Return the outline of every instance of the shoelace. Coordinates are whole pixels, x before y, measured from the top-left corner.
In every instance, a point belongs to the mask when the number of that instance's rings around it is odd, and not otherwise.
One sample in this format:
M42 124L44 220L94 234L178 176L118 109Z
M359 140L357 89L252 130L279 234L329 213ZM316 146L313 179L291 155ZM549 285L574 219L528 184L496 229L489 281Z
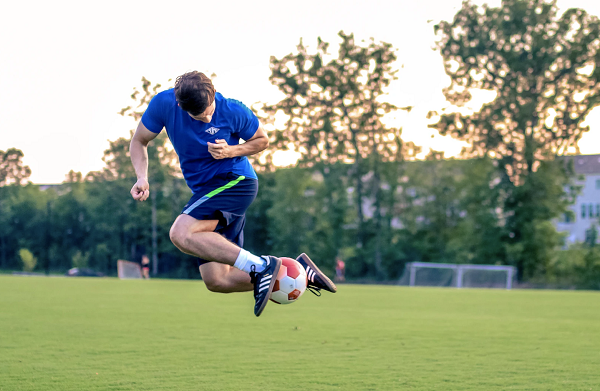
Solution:
M318 297L322 296L321 295L321 289L316 287L307 286L307 289L312 293Z

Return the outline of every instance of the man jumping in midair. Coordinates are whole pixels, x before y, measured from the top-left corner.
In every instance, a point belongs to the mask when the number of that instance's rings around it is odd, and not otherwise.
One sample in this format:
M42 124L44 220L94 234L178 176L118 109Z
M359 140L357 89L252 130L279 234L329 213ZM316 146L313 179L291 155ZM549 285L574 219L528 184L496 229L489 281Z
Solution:
M180 76L176 79L175 88L161 92L152 99L137 128L130 145L130 156L138 179L131 191L132 198L144 202L149 195L147 144L165 128L179 159L183 175L193 195L171 227L170 237L175 246L185 253L198 257L201 276L209 291L225 293L249 291L254 290L255 303L254 314L260 316L270 297L281 263L279 258L272 256L257 256L243 249L243 230L245 223L245 212L255 198L258 190L257 176L246 156L257 154L267 148L269 143L267 135L255 114L240 102L226 98L216 92L210 79L200 72L193 71ZM301 254L297 259L307 271L309 289L336 292L336 286L305 254Z

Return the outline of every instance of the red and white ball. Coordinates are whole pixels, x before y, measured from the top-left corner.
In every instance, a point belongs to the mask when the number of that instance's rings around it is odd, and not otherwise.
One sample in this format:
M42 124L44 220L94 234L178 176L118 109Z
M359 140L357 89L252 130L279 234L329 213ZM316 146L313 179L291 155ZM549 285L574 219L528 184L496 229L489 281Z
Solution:
M281 257L282 262L270 299L274 302L280 304L290 304L298 300L299 298L305 291L307 286L307 275L305 270L299 262L291 258Z

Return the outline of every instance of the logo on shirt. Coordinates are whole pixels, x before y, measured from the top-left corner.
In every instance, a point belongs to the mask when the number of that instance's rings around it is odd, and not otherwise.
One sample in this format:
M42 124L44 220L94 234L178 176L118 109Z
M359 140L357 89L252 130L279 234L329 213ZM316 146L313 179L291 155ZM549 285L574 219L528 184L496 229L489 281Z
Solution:
M207 128L206 132L212 135L216 134L220 129L213 127L212 127L208 129Z

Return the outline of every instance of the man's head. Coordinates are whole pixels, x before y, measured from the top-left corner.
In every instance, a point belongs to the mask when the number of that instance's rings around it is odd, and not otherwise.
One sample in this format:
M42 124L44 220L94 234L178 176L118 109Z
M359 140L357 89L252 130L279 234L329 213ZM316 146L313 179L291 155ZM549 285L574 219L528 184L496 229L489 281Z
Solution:
M213 104L215 99L215 89L210 79L202 73L195 71L178 76L174 87L176 99L180 107L194 118L200 120L207 117L211 117L214 110Z

